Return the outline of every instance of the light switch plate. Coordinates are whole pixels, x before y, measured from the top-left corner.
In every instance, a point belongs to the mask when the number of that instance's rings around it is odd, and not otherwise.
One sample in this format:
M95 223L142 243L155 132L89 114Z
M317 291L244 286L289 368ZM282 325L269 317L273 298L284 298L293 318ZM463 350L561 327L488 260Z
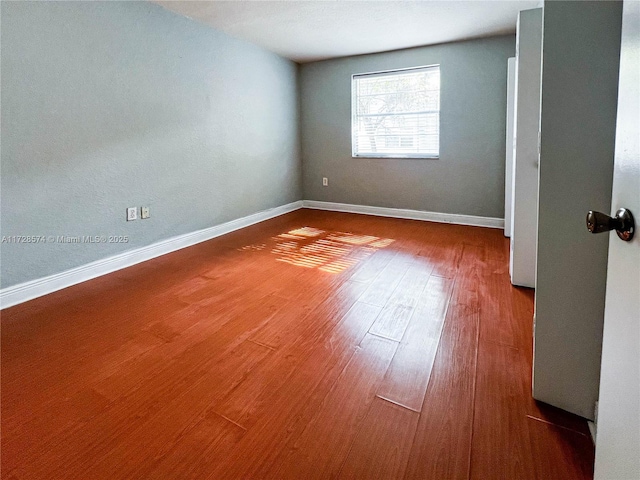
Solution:
M150 208L148 207L141 207L141 218L144 219L148 219L150 216Z

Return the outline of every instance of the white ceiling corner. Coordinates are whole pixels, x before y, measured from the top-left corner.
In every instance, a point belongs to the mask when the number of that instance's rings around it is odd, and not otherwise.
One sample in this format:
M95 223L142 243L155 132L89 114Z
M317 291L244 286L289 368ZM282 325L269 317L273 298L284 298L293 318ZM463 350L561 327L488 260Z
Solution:
M213 27L230 35L250 42L297 62L302 63L337 57L370 53L511 33L515 32L518 11L542 6L542 0L419 0L397 1L375 0L241 0L177 1L153 0L167 9Z

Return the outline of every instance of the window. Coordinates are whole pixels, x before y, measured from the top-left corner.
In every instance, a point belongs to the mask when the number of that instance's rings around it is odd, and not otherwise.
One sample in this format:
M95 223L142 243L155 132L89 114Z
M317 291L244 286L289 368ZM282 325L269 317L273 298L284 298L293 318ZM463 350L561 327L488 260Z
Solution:
M354 157L414 158L437 158L439 154L440 75L439 65L382 72L352 75L352 153Z

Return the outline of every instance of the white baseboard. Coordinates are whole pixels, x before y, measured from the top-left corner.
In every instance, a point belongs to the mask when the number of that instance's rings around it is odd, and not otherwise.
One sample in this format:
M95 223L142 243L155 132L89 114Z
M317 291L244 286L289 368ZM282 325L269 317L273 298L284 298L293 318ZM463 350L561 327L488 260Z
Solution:
M103 259L52 275L5 288L0 291L0 309L7 308L27 301L118 270L188 247L240 229L281 215L302 208L302 200L291 203L260 212L205 229L177 236L143 247L127 251L117 255Z
M341 212L362 214L407 219L426 221L493 228L504 228L504 219L499 218L432 212L416 210L348 204L318 201L308 200L303 200L303 208L317 209Z
M595 446L596 442L597 433L596 424L593 422L588 420L587 422L588 426L591 436L592 440Z
M305 200L294 202L201 230L173 237L147 246L132 250L55 274L9 287L0 290L0 309L7 308L92 279L220 236L301 208L315 209L389 217L495 228L503 228L504 220L499 218L483 217L412 210Z

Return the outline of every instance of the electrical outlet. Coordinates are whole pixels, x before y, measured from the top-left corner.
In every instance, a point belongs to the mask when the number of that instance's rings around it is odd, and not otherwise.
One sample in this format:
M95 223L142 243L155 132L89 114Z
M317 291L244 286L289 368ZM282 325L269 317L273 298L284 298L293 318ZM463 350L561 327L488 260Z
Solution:
M127 208L127 221L132 221L137 219L137 207L131 207Z
M328 187L328 179L327 177L323 177L322 180L322 185L326 187L327 185Z
M149 207L141 207L141 219L148 219L150 216L150 211Z

